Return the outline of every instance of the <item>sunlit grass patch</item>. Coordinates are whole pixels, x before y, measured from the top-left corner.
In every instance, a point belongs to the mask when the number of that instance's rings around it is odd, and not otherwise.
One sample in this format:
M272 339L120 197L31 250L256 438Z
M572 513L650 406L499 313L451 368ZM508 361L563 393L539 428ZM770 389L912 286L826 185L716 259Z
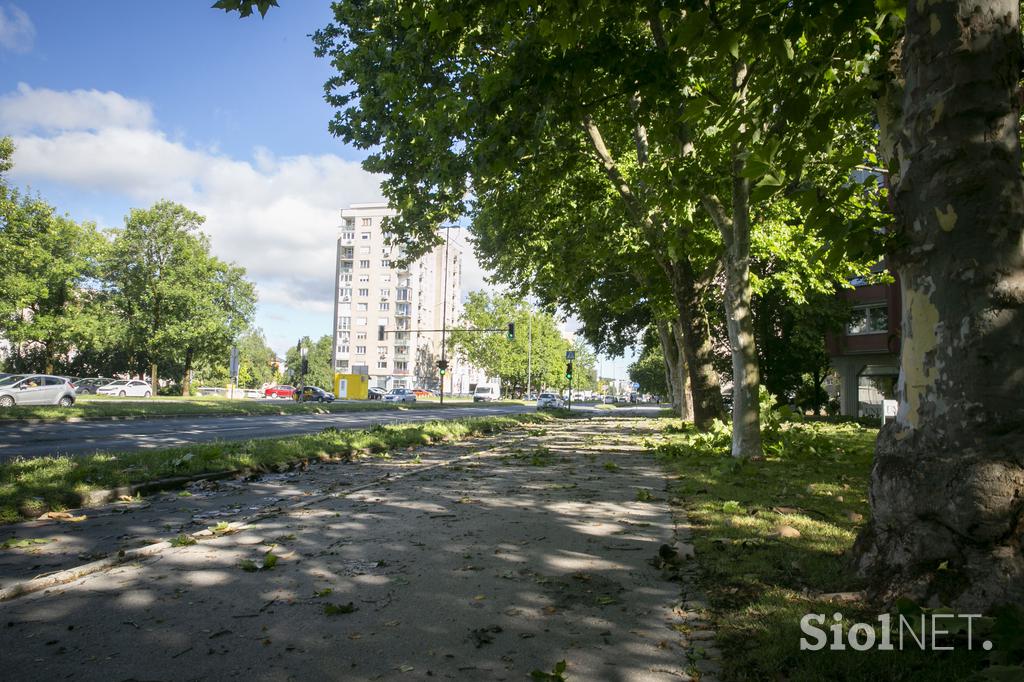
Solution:
M765 460L740 462L729 455L729 426L719 423L708 433L697 433L691 425L674 421L650 445L679 478L671 489L691 521L702 589L707 593L723 655L723 680L820 680L825 669L833 680L888 679L962 679L981 666L980 652L961 649L952 652L800 651L800 618L807 613L843 613L847 620L874 622L879 609L859 601L841 604L823 601L819 595L838 592L856 592L864 587L849 564L848 553L869 514L867 487L877 430L855 424L785 423L765 432Z

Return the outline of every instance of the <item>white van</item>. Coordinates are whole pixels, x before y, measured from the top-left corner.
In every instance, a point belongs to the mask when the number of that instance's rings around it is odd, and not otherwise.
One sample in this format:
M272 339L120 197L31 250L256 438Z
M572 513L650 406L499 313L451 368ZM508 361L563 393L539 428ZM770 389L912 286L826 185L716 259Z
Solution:
M478 384L474 390L473 395L473 401L476 402L500 400L500 389L498 386L490 384Z

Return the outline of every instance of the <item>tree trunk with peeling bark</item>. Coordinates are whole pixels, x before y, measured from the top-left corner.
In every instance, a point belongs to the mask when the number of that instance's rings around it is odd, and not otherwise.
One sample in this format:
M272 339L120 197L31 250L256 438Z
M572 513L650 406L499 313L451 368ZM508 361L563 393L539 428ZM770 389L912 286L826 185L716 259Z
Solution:
M882 598L932 599L958 609L985 610L1002 603L1024 603L1024 319L1024 190L1019 133L1019 84L1022 60L1018 0L951 0L935 3L909 3L902 62L902 106L881 102L880 113L899 112L899 120L881 122L894 130L895 171L892 180L901 246L889 262L900 272L903 306L899 416L879 434L871 480L872 521L858 539L855 551L858 567Z
M689 392L685 359L682 348L681 328L677 319L671 323L665 322L656 323L663 354L666 376L666 382L669 389L673 408L683 420L693 420L693 414Z
M680 320L676 319L673 323L673 340L676 345L679 361L677 365L678 371L678 384L680 388L680 414L682 419L688 421L694 421L694 414L692 393L690 384L688 367L684 350L684 336Z
M704 205L723 237L725 270L724 306L731 351L733 384L732 397L732 456L739 458L762 457L763 453L760 428L759 380L759 366L752 313L752 291L750 281L750 234L748 201L749 193L749 180L740 176L742 162L734 150L733 189L733 214L730 218L716 197L705 197Z

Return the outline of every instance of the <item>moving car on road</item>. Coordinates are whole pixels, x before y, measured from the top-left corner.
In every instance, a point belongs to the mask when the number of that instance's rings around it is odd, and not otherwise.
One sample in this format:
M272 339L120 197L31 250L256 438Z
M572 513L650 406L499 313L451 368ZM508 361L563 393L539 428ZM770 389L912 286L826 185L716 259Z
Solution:
M536 406L538 410L548 408L562 408L564 404L561 398L557 395L553 393L541 393L538 398Z
M416 402L417 399L415 394L412 389L400 388L394 388L381 398L383 402Z
M288 385L280 385L266 388L264 392L264 398L293 398L295 391L295 387Z
M47 375L10 375L0 380L0 407L12 407L16 405L59 405L63 407L69 407L75 403L75 385L63 377Z
M128 396L137 397L144 397L148 398L152 396L152 389L149 383L139 380L115 380L96 389L96 395L103 395L124 397Z
M295 391L295 399L300 402L333 402L335 398L334 394L318 387L314 386L305 386L299 391Z

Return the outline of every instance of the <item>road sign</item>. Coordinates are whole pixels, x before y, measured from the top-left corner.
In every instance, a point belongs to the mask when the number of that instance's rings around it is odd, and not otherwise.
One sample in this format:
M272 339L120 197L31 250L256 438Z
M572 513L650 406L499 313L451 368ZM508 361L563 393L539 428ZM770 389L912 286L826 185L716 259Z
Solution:
M565 358L568 362L575 359L575 351L571 350L567 350L565 354Z
M634 390L639 389L640 385L639 383L635 382L633 384L632 382L632 387Z
M239 371L239 352L237 347L232 347L230 358L230 371L229 373L232 378L237 378Z

